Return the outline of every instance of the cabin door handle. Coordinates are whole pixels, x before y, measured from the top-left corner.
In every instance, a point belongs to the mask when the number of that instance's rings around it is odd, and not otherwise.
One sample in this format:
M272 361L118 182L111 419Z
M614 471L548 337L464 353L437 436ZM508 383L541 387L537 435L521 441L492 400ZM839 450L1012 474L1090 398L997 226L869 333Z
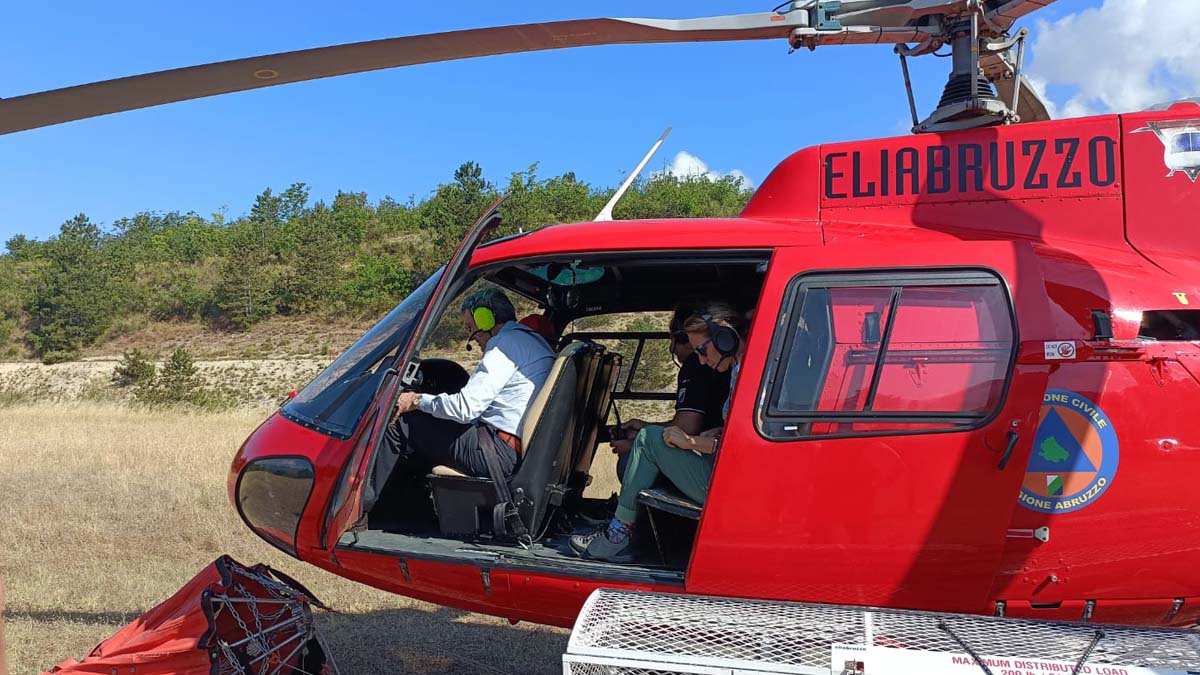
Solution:
M1002 453L998 467L998 470L1003 471L1006 467L1014 450L1020 434L1014 430L1010 430L1007 434L1007 445Z

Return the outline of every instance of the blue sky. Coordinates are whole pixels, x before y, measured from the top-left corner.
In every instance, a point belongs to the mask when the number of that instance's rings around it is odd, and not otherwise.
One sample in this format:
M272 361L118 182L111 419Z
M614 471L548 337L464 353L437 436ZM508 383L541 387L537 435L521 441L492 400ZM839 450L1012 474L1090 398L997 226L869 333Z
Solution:
M572 170L592 185L615 186L667 125L675 129L649 169L663 169L681 150L700 158L715 172L743 171L756 184L785 156L807 144L902 134L909 116L897 59L886 46L829 48L789 55L783 42L599 47L433 64L316 81L181 103L0 136L0 243L17 233L43 239L80 211L103 225L141 211L194 211L206 216L224 208L231 218L246 212L258 191L302 181L311 185L313 197L328 200L341 188L400 199L427 194L465 160L478 161L493 182L538 161L542 177ZM191 64L339 43L482 26L598 16L686 17L770 10L774 2L749 2L437 3L454 11L408 2L355 2L334 10L326 3L275 0L181 3L143 0L126 2L9 3L0 32L0 98ZM919 110L927 114L945 82L945 63L924 57L913 62ZM1100 5L1102 0L1063 0L1036 16L1051 22ZM1055 98L1073 95L1068 84L1050 83Z

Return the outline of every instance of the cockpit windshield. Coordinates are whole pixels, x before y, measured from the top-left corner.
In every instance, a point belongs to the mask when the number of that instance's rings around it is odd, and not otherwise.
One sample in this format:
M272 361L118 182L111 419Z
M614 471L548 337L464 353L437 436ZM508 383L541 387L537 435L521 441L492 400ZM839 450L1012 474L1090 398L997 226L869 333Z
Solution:
M408 340L428 303L445 269L436 272L284 406L281 413L293 420L339 438L350 438L374 396L384 372L393 365L396 348Z

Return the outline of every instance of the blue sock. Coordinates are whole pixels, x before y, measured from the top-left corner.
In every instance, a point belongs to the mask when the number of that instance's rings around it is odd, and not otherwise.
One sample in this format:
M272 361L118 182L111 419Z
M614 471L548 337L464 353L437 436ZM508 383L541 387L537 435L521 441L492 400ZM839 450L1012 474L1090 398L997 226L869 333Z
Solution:
M628 534L630 530L629 526L614 516L611 520L608 526L609 531L615 534Z

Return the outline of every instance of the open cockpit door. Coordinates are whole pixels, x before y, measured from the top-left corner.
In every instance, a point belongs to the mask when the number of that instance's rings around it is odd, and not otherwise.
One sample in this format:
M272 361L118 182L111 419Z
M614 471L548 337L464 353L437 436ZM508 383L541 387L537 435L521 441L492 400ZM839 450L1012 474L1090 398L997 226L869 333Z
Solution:
M499 209L508 197L504 195L491 204L466 234L448 263L438 286L431 297L428 307L414 331L398 364L403 363L400 380L404 384L413 384L420 362L418 356L419 350L436 326L447 305L458 290L461 282L467 272L473 254L489 232L499 225L502 219ZM398 390L393 395L393 401Z
M459 289L468 269L474 251L501 221L499 210L507 196L503 196L493 203L466 233L447 265L407 343L403 346L394 366L381 379L372 402L356 435L354 449L340 474L322 528L322 547L331 551L342 535L365 524L365 517L375 502L382 485L373 484L371 470L397 398L405 386L415 383L419 375L419 350L435 327L447 305Z

